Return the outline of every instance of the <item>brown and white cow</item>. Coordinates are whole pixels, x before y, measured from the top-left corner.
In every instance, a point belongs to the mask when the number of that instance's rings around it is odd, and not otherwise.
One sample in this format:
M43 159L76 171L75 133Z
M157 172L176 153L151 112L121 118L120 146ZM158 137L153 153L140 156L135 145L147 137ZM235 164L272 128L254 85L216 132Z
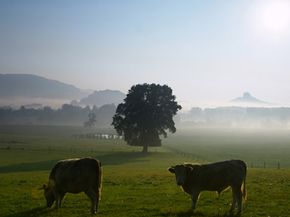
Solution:
M42 188L43 189L47 204L47 207L51 207L56 200L56 208L61 208L61 203L66 193L77 193L84 192L90 199L92 204L91 209L92 214L96 214L98 207L99 200L101 192L102 169L100 161L92 158L83 158L79 159L70 159L62 160L56 163L56 164L50 172L48 184L44 184Z
M242 197L246 200L246 179L247 167L244 161L238 160L228 160L230 161L225 161L208 164L191 164L187 163L170 167L168 170L176 175L176 181L177 185L181 186L185 192L191 195L192 201L192 207L194 210L199 196L202 191L217 191L219 195L224 189L231 187L232 191L232 198L233 196L232 204L230 209L230 213L233 214L236 207L236 205L238 209L237 214L240 214L242 209Z

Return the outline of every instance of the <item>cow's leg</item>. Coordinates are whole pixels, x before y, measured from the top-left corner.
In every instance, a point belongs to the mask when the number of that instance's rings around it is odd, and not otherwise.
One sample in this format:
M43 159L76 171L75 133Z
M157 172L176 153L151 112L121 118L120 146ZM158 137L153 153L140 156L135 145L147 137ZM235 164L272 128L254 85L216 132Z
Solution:
M60 205L61 201L60 203L61 197L61 193L55 190L54 192L55 200L55 207L56 209L60 208Z
M97 195L95 191L91 189L90 189L86 191L85 190L85 194L90 198L91 202L91 212L92 214L96 214L97 210Z
M96 211L97 213L98 209L100 198L100 188L97 188L96 191L96 203L95 208L96 206Z
M241 214L242 208L242 195L241 186L237 188L237 191L236 196L237 200L238 212L237 213L238 215Z
M65 195L65 193L60 193L59 197L60 195L59 200L59 207L60 209L61 205L63 199Z
M231 216L234 212L236 205L237 198L236 195L236 190L233 186L232 188L232 202L231 207L229 211L229 212Z
M217 191L217 199L221 199L220 198L221 191Z
M192 209L194 210L196 206L196 205L200 192L196 191L198 192L193 192L191 197L192 201Z
M238 209L237 214L237 215L241 214L242 208L242 195L241 186L234 186L236 187L232 187L233 197L233 201L232 206L230 210L230 213L233 214L234 212L235 207L237 206Z
M60 208L60 204L59 206L60 202L58 201L60 201L59 197L56 197L56 202L55 207L56 209Z
M94 206L97 213L98 209L101 193L101 188L97 187L99 186L94 186L92 191L94 192L96 196L96 200Z

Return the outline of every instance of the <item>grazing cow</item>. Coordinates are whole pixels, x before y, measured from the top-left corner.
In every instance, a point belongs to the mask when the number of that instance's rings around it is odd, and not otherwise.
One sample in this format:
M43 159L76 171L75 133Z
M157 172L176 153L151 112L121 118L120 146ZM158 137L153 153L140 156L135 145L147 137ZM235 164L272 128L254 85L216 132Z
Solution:
M90 199L92 204L91 209L92 214L96 214L98 207L99 199L101 192L102 169L100 161L92 158L83 158L79 159L72 159L62 160L57 163L50 172L48 184L44 184L42 188L47 202L47 207L51 207L56 200L56 208L61 207L61 203L63 198L66 193L77 193L84 192Z
M242 197L246 200L246 179L247 167L244 161L238 160L231 160L220 162L200 165L196 164L184 164L173 166L168 169L170 172L175 174L176 178L177 185L181 186L185 192L191 195L192 201L192 208L194 209L196 205L199 195L203 191L217 191L218 195L224 190L229 187L231 187L233 200L230 210L230 214L233 214L236 206L237 205L238 210L237 214L240 214L242 209Z

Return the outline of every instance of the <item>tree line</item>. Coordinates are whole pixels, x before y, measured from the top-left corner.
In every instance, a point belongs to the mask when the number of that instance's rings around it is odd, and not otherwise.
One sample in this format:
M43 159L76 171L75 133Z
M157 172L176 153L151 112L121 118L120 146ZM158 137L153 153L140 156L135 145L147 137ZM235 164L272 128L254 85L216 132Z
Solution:
M87 107L82 107L69 104L63 104L61 108L55 109L48 106L41 108L37 109L33 108L27 108L24 106L22 106L18 109L13 109L10 107L0 107L0 124L3 125L62 125L79 126L83 126L86 121L91 114L95 114L96 121L95 126L106 127L110 126L112 122L112 118L116 110L116 106L113 104L107 104L100 107L93 106L93 107L85 106Z
M180 122L184 125L192 125L196 126L200 125L217 126L245 126L268 127L282 127L289 126L290 122L290 108L288 107L232 107L227 107L207 108L203 109L198 107L193 107L189 112L182 114L179 118Z

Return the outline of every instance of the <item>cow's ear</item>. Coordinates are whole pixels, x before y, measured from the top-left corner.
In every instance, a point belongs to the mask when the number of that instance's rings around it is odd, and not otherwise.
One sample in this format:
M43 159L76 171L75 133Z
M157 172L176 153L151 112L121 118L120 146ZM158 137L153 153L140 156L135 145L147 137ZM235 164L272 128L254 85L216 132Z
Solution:
M188 172L192 172L194 170L193 167L189 166L186 166L186 171Z
M175 169L174 166L172 166L168 168L168 171L172 173L175 173Z

